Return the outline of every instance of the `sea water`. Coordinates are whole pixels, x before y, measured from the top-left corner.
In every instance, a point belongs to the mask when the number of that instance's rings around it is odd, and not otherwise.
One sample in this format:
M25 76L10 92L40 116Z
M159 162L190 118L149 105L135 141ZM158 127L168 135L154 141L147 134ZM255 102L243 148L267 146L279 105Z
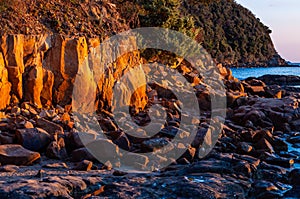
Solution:
M293 75L300 76L300 67L293 66L295 67L271 67L253 68L233 68L231 69L234 77L235 77L241 80L245 79L249 77L257 77L269 74L272 75Z

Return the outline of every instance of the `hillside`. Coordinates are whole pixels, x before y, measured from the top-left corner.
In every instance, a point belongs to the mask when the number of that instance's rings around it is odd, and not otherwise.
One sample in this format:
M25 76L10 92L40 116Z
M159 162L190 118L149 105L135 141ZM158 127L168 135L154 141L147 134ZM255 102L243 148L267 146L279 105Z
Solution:
M108 0L104 1L80 0L63 1L27 0L23 1L15 0L10 1L0 0L0 34L8 33L29 34L38 34L46 32L58 33L64 35L84 35L88 37L94 37L99 36L103 38L130 28L159 26L180 31L198 40L218 62L231 66L240 66L281 65L287 64L277 53L270 37L271 30L263 24L247 9L238 4L232 0L219 0L215 1L205 0L200 1L186 0L182 1L178 0L144 0L146 1L134 0L129 1L123 0Z
M190 2L192 0L187 0L185 6L186 11L194 17L196 21L195 23L196 27L200 27L203 31L203 46L220 62L225 63L230 65L235 64L244 66L259 65L276 65L285 64L284 62L277 53L272 42L270 35L272 31L266 26L247 9L233 1L223 0L217 1L213 1L208 5L204 5L200 3L195 4Z
M247 9L237 3L233 0L200 0L202 1L186 0L182 1L178 0L148 0L142 1L138 0L130 1L114 0L118 3L122 2L128 5L124 7L118 7L120 14L130 22L131 28L142 26L157 26L174 29L182 32L190 36L195 38L198 42L202 43L206 50L220 63L230 66L257 66L286 65L286 63L276 51L270 36L271 30L266 26Z
M44 33L55 33L63 35L72 36L101 37L110 36L114 33L121 32L129 29L125 20L121 19L116 8L116 6L108 1L97 1L89 0L85 1L77 0L59 0L55 1L35 0L13 0L9 1L5 0L0 0L0 34L13 34L38 35Z

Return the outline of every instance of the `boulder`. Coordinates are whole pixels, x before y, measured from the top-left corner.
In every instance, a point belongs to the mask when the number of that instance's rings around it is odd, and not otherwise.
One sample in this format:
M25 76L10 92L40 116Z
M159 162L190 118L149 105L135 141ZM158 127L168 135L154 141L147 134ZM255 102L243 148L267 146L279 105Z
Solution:
M20 129L16 131L16 135L17 143L21 145L25 148L29 150L35 151L39 151L43 150L48 146L52 139L50 135L45 131L43 129L37 128L32 128L30 129Z
M24 148L20 145L0 145L0 163L4 165L10 164L15 165L29 165L40 158L40 154L36 152L33 152Z
M59 135L63 135L64 133L64 132L63 128L59 125L53 122L47 120L43 118L40 118L36 120L37 127L41 128L46 131L50 134L53 135L57 134Z
M80 162L75 165L72 169L74 170L85 171L89 171L91 170L93 166L93 162L86 160L84 160Z
M96 160L94 156L87 150L89 149L82 147L84 148L81 148L77 149L72 152L72 161L77 162L79 162L85 160L95 161Z
M291 171L289 175L289 180L292 185L300 186L300 169L295 169Z
M47 147L46 152L46 156L50 158L58 159L63 160L67 158L68 156L65 146L64 140L63 138L59 138L58 141L54 141Z
M274 153L274 150L271 144L264 138L262 138L262 139L258 141L255 145L255 149L258 150L260 150L265 151L270 153Z

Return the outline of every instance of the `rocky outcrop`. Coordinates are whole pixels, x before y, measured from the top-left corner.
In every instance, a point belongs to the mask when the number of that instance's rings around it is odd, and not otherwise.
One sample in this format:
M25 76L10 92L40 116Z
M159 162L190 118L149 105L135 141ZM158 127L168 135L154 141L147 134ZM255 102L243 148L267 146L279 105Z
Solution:
M289 75L263 75L263 76L256 78L264 82L269 85L274 85L287 86L300 85L300 78L299 76Z
M0 145L0 163L6 165L6 164L19 165L29 165L40 158L40 154L39 153L30 151L24 148L20 145Z
M4 57L3 59L3 55L0 51L0 94L1 92L0 99L0 109L2 109L6 107L6 105L8 105L10 101L10 98L11 84L8 80L8 72L5 66Z
M19 35L5 35L1 37L0 44L1 48L0 59L0 80L1 100L0 109L5 108L9 104L9 100L12 95L16 97L19 101L27 101L39 108L43 106L56 105L66 106L72 104L72 98L73 92L81 93L80 97L75 102L77 107L83 106L87 100L95 99L95 104L100 108L104 108L108 109L112 106L113 90L115 84L124 74L128 70L139 64L139 52L133 52L123 55L114 61L110 57L114 51L106 52L95 55L95 53L99 53L100 40L96 38L92 39L88 39L84 37L79 37L69 38L58 35L49 35L44 35L31 36ZM137 101L133 102L137 108L143 108L147 101L144 85L135 92ZM130 84L130 81L136 81L140 75L132 73L130 78L126 80L125 84ZM101 65L101 59L109 60L105 65ZM128 101L124 101L119 105L128 105ZM75 91L73 89L75 83L79 83ZM135 41L131 39L128 44L134 44ZM97 73L100 77L92 77ZM120 48L127 43L117 46ZM101 71L93 71L93 67L96 70ZM121 89L127 89L126 86ZM80 107L84 109L87 107Z

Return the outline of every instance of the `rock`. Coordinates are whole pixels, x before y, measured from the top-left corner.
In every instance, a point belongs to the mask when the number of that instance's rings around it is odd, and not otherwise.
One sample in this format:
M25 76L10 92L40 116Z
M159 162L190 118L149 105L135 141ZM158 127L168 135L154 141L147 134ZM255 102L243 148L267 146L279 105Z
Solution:
M274 142L273 140L272 145L275 151L278 152L284 152L288 151L288 146L287 142L286 142L281 139L277 138L278 139L274 139Z
M300 169L295 169L291 171L289 175L289 180L292 185L300 186Z
M125 133L121 133L121 134L118 138L113 141L116 145L124 150L129 151L130 147L131 147L131 143L130 143L128 138L127 137Z
M49 70L43 68L43 90L41 92L41 100L42 104L47 105L51 105L53 101L53 93L54 77L54 73Z
M263 120L265 120L266 116L262 111L258 110L254 110L256 109L252 110L245 114L244 118L242 119L245 121L250 120L253 124L257 125L261 125Z
M14 136L12 135L1 133L0 136L0 143L3 144L13 144L14 142Z
M70 121L71 123L71 118L69 114L69 113L66 112L65 114L64 112L60 119L62 123L67 125Z
M87 148L92 152L92 156L93 154L99 161L108 160L113 160L117 158L119 154L119 147L116 145L111 141L107 139L102 139L98 138L98 139L94 141L87 144L86 147Z
M300 143L300 136L295 136L297 137L291 137L287 139L288 142L292 144L295 144Z
M300 119L293 121L291 124L292 129L295 131L300 131Z
M243 153L250 153L252 151L253 147L249 144L245 142L240 142L238 145L238 150L242 152Z
M25 121L24 124L24 128L28 129L33 128L34 128L34 125L29 121Z
M43 75L42 60L42 56L40 53L36 53L36 58L37 58L31 67L26 69L23 75L23 78L27 80L23 83L24 93L24 100L25 100L33 104L38 108L42 108L41 97L41 93L43 89Z
M0 122L0 131L6 131L7 130L9 125L7 124L9 123L4 122Z
M0 98L0 110L4 109L10 102L10 98L14 96L14 102L21 100L30 102L39 108L43 105L48 107L53 104L58 104L62 106L71 105L72 92L74 88L75 79L80 82L75 88L76 92L81 93L81 98L75 101L77 107L83 106L86 109L86 102L96 96L96 85L93 80L87 82L86 79L90 77L88 72L89 68L95 68L99 60L99 56L94 56L98 53L100 42L90 44L85 37L77 37L73 38L63 37L59 35L49 35L27 36L19 34L15 35L3 35L0 42L1 46L0 61ZM145 82L141 74L142 70L139 70L140 57L138 50L121 56L114 60L109 57L102 58L110 62L111 60L111 65L106 65L111 69L103 71L100 71L98 87L102 89L98 92L98 96L102 96L102 99L98 99L97 105L100 101L110 106L112 101L114 88L119 89L116 83L127 71L128 75L123 87L119 87L121 91L130 97L127 86L133 85L137 82ZM143 83L143 86L137 88L130 103L132 103L134 107L143 109L147 103L146 87ZM135 45L136 43L134 39L128 39L124 45L130 44ZM120 99L121 106L130 104L124 99ZM138 66L133 70L128 72L133 66ZM118 67L114 67L114 62ZM107 52L107 55L111 53Z
M16 135L17 143L22 145L24 147L29 150L35 151L39 151L43 150L48 146L51 141L52 138L51 137L47 132L42 129L38 128L33 128L29 129L20 129L16 131Z
M0 172L17 172L19 169L19 167L15 165L5 165L0 167Z
M248 94L241 92L226 92L227 98L227 104L228 106L232 106L236 100L242 97L248 96L246 95Z
M50 158L58 159L63 160L67 158L68 156L65 146L64 140L63 138L59 138L58 141L54 141L47 147L46 152L46 156Z
M259 193L267 191L277 191L278 189L273 183L266 181L256 181L255 183L254 181L253 188L254 188L256 193Z
M10 102L10 98L11 98L10 94L11 88L11 84L8 80L8 72L6 68L5 67L4 59L1 51L0 54L0 94L1 92L0 99L0 110L4 109Z
M11 81L12 87L12 91L18 99L22 99L23 97L23 86L22 88L23 78L24 68L23 55L24 35L6 35L4 39L1 48L2 46L2 51L5 59L8 72L8 79L10 83Z
M13 165L30 165L37 160L40 159L40 154L36 152L33 152L24 148L20 145L0 145L0 163L4 165L12 164Z
M142 142L142 150L145 151L156 151L162 148L165 153L170 151L174 149L174 147L170 141L166 138L153 138L155 139L150 139ZM167 146L168 144L168 148Z
M13 107L11 110L11 114L20 115L21 113L21 109L18 107Z
M74 150L72 153L72 158L71 160L75 162L79 162L85 160L95 161L96 159L88 150L87 148L81 148Z
M258 141L255 145L255 149L258 150L262 150L270 153L274 153L274 150L271 144L264 138L262 138L262 139Z
M291 168L294 163L294 160L289 158L278 157L274 157L270 156L268 157L265 159L264 159L267 163L280 166L286 168Z
M182 158L184 158L190 162L192 162L196 153L196 149L190 146L181 157Z
M266 97L273 98L281 99L283 95L283 92L281 87L279 86L269 86L265 88L265 90L266 94L265 92Z
M262 139L264 138L265 139L269 142L273 142L274 141L272 133L268 130L257 130L259 131L255 131L253 138L253 142L258 142Z
M134 169L134 168L138 169L142 169L147 166L147 165L149 162L149 158L146 156L141 154L133 153L129 153L131 152L127 153L126 154L121 160L121 166L125 166L125 165Z
M89 143L95 141L97 135L92 133L74 132L70 132L72 133L69 133L66 140L66 144L68 151L72 151L72 150L84 147L84 144L82 143Z
M45 168L50 168L61 169L65 169L69 167L65 164L67 163L61 162L63 163L52 163L44 165L42 166Z
M57 134L58 135L63 135L64 133L64 132L63 128L59 125L49 121L43 118L38 118L36 124L37 122L37 127L41 128L48 132L49 134L53 135Z
M299 76L289 75L264 75L260 77L257 78L262 81L269 85L285 85L283 86L290 85L298 85L300 84L300 80Z
M71 169L75 170L84 171L89 171L91 170L93 166L93 162L86 160L84 160L78 163L76 163L76 165Z

